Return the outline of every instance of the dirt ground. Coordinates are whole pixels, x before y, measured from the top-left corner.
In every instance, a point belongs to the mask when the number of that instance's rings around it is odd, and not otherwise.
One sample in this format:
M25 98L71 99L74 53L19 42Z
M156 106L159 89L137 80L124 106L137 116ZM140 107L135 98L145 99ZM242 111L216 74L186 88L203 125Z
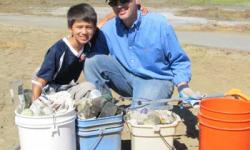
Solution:
M9 82L18 79L23 80L26 88L30 88L30 81L31 75L34 70L41 62L45 53L50 45L67 34L67 30L57 29L42 28L26 26L7 25L0 23L0 103L0 150L12 150L18 142L18 133L14 121L14 112L15 106L11 101L9 90ZM241 89L245 94L250 94L250 72L249 68L250 64L250 52L244 52L226 49L220 49L209 47L204 47L192 45L182 45L192 60L192 68L193 76L190 84L193 89L208 94L223 93L233 88ZM178 137L175 141L175 145L177 149L198 149L198 132L196 116L198 109L190 110L176 108L173 110L183 118L183 121L177 129L177 133L186 135ZM123 138L128 140L128 131L125 129L123 133ZM4 1L0 2L0 7L3 7ZM42 2L46 3L46 1L40 1ZM123 149L127 149L125 146Z

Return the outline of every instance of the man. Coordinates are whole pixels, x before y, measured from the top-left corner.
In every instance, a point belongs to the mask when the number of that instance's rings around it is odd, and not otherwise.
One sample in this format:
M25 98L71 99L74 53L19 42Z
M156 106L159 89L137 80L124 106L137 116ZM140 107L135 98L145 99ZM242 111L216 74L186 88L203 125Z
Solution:
M135 0L109 0L108 3L112 8L117 17L107 22L101 29L105 36L102 40L97 40L98 46L97 44L96 49L109 49L110 53L110 56L100 55L95 55L85 61L85 76L87 80L93 83L102 91L107 91L108 87L114 89L119 94L123 96L132 96L134 106L138 104L138 100L142 101L170 98L173 94L174 84L177 88L181 99L186 101L200 98L189 88L188 84L191 79L191 63L188 57L179 44L172 26L168 22L166 18L156 13L149 13L143 16L139 10Z

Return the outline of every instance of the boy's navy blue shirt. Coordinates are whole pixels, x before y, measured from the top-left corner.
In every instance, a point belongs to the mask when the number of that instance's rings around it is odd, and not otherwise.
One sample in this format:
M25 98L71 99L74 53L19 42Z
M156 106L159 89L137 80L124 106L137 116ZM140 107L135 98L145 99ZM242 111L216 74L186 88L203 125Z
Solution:
M73 54L69 47L65 43L62 39L57 42L51 47L50 47L45 56L44 61L37 75L40 78L42 78L48 81L48 83L59 84L63 85L64 84L69 84L72 80L77 81L83 68L83 62L85 61L81 61L80 58ZM89 49L89 46L86 45L84 48L84 51L88 51L86 50Z
M103 34L98 30L95 35L92 39L90 43L85 44L83 51L82 49L82 54L79 56L74 55L70 48L65 42L66 41L62 39L58 41L53 45L49 48L46 54L42 65L40 69L37 74L37 77L44 79L49 82L47 83L49 84L61 84L59 85L69 84L72 80L77 81L80 75L80 74L84 67L85 58L91 53L98 53L105 54L109 53L105 51L102 51L106 49L99 49L99 51L95 51L97 50L90 46L94 44L98 35ZM103 36L99 36L98 38L102 37Z

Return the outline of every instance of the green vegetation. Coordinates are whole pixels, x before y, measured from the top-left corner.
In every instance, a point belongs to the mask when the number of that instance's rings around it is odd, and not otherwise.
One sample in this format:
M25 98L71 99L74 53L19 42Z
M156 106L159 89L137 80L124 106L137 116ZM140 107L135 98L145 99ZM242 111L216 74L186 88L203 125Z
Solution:
M214 5L250 5L250 0L185 0L185 3L190 4L207 5L207 4Z
M141 0L142 2L145 6L156 7L164 7L169 6L167 7L184 6L195 6L193 5L200 6L232 6L248 8L249 10L250 6L250 0Z

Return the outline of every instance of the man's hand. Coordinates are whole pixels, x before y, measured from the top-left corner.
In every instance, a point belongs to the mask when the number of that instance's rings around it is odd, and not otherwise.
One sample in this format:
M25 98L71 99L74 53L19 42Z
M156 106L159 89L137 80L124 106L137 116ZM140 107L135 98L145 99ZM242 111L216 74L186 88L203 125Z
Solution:
M185 88L183 89L179 92L179 96L181 100L200 100L202 97L200 93L194 92L189 88Z
M179 97L181 101L182 100L184 103L188 103L192 105L193 106L199 103L199 102L202 98L202 95L198 92L194 92L190 87L189 89L188 85L180 85L182 86L178 86Z

